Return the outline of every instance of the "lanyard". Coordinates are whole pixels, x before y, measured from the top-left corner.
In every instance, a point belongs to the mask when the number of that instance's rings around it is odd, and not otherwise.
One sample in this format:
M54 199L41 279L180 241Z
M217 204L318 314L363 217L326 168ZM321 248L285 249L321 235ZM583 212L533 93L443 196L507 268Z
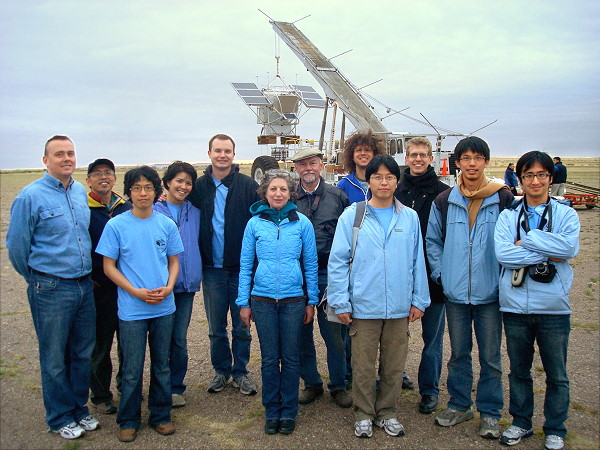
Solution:
M519 213L517 220L517 241L521 240L520 233L521 227L524 229L525 233L529 233L530 229L529 222L527 215L525 212L527 205L526 201L526 197L524 197L522 207ZM548 231L551 232L552 230L552 215L551 200L549 199L547 204L543 211L538 229L542 230L546 224L547 221L548 224ZM546 221L546 215L548 215L548 220ZM521 223L521 217L523 217L523 221Z

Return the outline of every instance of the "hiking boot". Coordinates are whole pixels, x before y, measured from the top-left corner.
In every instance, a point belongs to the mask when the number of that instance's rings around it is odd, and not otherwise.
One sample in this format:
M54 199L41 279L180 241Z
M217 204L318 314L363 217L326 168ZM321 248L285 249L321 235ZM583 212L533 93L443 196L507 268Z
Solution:
M257 391L255 384L246 374L241 376L233 379L232 386L235 388L239 388L241 393L245 395L256 395Z
M562 450L564 447L564 441L562 437L555 435L548 435L547 437L546 435L545 445L545 449L548 450Z
M419 404L418 408L420 413L425 414L430 414L435 411L438 404L438 397L434 395L423 395Z
M355 422L355 435L360 438L370 438L372 435L372 422L369 418L364 420L358 421Z
M172 407L182 407L186 405L186 400L183 394L172 394Z
M298 399L298 404L308 404L314 401L322 396L324 392L322 388L311 387L307 387L302 391L300 393Z
M94 409L100 413L103 414L113 414L117 412L117 407L111 402L113 401L109 401L101 403L97 404L94 404Z
M226 387L230 380L231 377L220 374L216 374L212 380L208 385L207 392L212 393L220 392Z
M396 418L389 418L391 419L377 420L375 421L375 425L379 427L384 429L387 434L391 436L404 436L405 432L402 424L400 424Z
M86 431L93 431L99 428L100 428L100 424L98 420L93 417L92 415L88 415L78 421L79 426L85 430Z
M80 437L85 434L85 430L81 426L75 422L73 422L62 427L57 430L49 430L54 433L60 434L60 436L66 439L75 439Z
M151 425L159 434L164 435L170 435L174 433L175 433L176 429L172 422L167 422L169 423L165 423L156 425Z
M485 438L492 439L497 439L500 435L500 429L498 420L492 417L486 417L481 418L479 430L479 435Z
M348 408L352 406L353 402L352 396L347 391L343 390L337 390L335 391L331 391L331 395L336 405L342 408Z
M459 411L449 408L442 414L436 417L435 422L436 424L441 426L448 427L453 426L459 423L467 421L473 419L474 415L472 405L468 410L464 411Z
M129 429L119 429L117 433L117 436L120 442L131 442L135 440L137 436L137 429L131 428L127 428Z
M510 446L518 444L521 440L533 436L533 428L528 430L521 428L517 426L511 425L508 429L503 432L500 438L500 443L506 445Z
M279 433L282 434L291 434L295 429L295 420L291 419L281 419L279 423Z
M279 431L280 421L278 420L266 420L265 425L265 433L268 434L275 434Z
M403 372L403 378L402 385L402 389L409 390L410 390L414 388L414 383L411 379L406 372Z

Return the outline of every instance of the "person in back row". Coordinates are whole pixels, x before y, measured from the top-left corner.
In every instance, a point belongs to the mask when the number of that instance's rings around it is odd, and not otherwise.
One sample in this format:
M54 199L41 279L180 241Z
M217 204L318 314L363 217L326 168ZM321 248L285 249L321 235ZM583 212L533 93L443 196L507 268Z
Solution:
M480 372L476 397L476 405L481 417L479 435L486 438L498 438L500 434L499 421L503 405L501 356L500 351L502 327L502 321L498 300L498 283L500 267L494 253L494 230L499 213L513 201L513 196L504 183L489 183L483 171L490 161L490 151L486 142L478 137L470 136L459 141L454 150L457 166L461 171L456 186L439 194L432 205L427 228L426 239L427 255L433 280L442 285L447 300L446 311L451 348L447 384L450 399L447 410L434 419L437 425L449 427L474 418L471 395L473 382L472 351L473 326L479 351Z

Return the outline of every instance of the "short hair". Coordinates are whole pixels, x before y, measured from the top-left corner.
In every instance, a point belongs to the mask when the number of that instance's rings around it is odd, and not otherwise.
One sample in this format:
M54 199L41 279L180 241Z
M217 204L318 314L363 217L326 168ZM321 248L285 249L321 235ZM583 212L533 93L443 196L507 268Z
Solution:
M474 153L483 155L486 161L490 161L490 150L488 144L482 139L478 137L474 136L469 136L459 141L456 146L454 150L454 155L456 160L460 159L461 155L470 149Z
M169 165L165 171L162 180L164 188L167 190L169 189L168 185L171 181L178 173L183 172L191 176L192 182L193 187L197 178L197 173L193 166L189 163L178 160Z
M145 178L153 184L155 194L154 201L155 203L162 193L161 181L159 175L155 169L146 165L142 165L127 171L124 177L124 193L131 201L131 188L133 184L141 180L141 176Z
M561 162L561 158L557 156L555 156L554 159L559 160L557 161Z
M401 174L399 166L393 157L389 155L376 155L367 165L365 174L366 180L368 183L372 174L376 173L381 165L385 166L392 174L396 176L396 177L399 182Z
M415 137L414 137L407 141L405 145L406 149L406 155L408 156L410 153L410 148L413 146L426 146L428 150L428 156L432 156L432 146L431 142L427 138L419 136Z
M356 165L354 161L354 153L357 147L361 146L365 146L371 149L375 155L385 154L385 146L383 137L373 134L372 130L368 130L365 132L355 132L345 141L343 154L344 168L351 173L356 171Z
M520 182L522 177L522 173L530 169L534 165L538 163L544 168L546 172L550 174L550 178L552 178L554 174L554 165L553 161L550 156L546 153L539 151L530 151L521 156L518 161L516 165L516 173Z
M209 151L211 150L213 141L216 139L221 140L228 140L232 142L233 147L233 151L235 154L235 143L233 139L229 136L225 134L215 134L209 141Z
M290 200L293 201L297 198L297 181L287 170L283 169L273 169L266 171L261 180L261 182L256 192L264 203L268 204L266 197L267 189L273 179L279 178L284 179L287 183L290 194Z
M46 141L44 148L44 156L47 156L48 152L48 145L53 141L58 141L56 140L64 141L68 141L72 143L73 145L73 142L68 136L64 135L54 135Z
M511 167L510 166L514 165L515 164L511 162L507 165L507 169Z

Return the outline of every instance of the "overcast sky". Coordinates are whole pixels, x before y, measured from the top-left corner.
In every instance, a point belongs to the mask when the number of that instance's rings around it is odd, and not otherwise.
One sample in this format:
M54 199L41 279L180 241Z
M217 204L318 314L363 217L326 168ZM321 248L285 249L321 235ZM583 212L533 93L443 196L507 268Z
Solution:
M255 138L261 132L255 117L233 90L229 82L267 82L275 73L276 38L268 20L258 8L276 20L291 22L311 14L296 25L328 58L350 49L354 50L333 61L357 88L384 78L363 91L393 109L411 108L406 113L417 118L421 112L437 126L467 134L497 118L498 122L476 134L489 142L493 156L516 156L535 148L560 156L599 156L600 128L600 1L390 1L306 0L301 2L249 1L4 0L0 1L0 168L40 167L44 141L53 134L68 134L76 143L79 167L98 157L109 157L118 164L134 164L181 159L189 161L206 160L207 140L220 131L234 136L238 159L252 159L260 153ZM280 43L281 73L290 84L307 84L323 91L285 44ZM318 139L323 112L310 109L297 128L301 137ZM389 130L422 133L431 131L397 114L383 121ZM444 144L453 147L456 140Z

